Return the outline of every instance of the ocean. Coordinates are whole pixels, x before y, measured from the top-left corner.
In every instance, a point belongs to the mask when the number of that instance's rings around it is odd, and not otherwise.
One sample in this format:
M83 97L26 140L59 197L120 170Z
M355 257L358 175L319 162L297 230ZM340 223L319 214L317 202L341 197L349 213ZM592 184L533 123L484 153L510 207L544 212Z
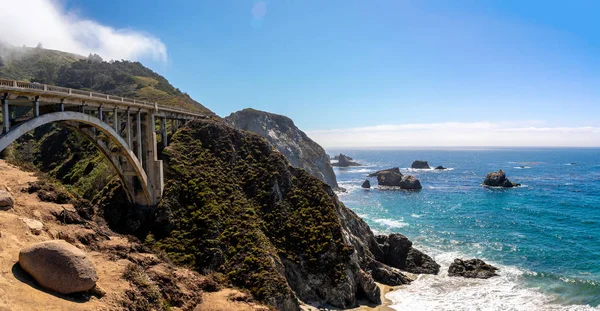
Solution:
M450 148L442 149L358 150L327 150L330 155L344 153L365 166L334 169L340 186L348 190L338 194L341 200L367 222L375 233L386 234L396 232L404 234L413 241L415 247L431 255L443 267L439 275L420 275L416 281L386 295L393 303L392 307L401 310L600 310L600 149L518 148ZM369 172L398 166L403 174L411 174L419 179L423 187L420 191L386 190L377 188L376 178L370 178L373 189L364 189L360 187ZM485 280L466 279L447 276L447 269L454 258L480 258L500 268L500 276ZM522 183L522 187L509 189L494 189L481 186L486 174L502 168L512 182ZM432 168L441 164L449 170L413 170L408 168L414 160L426 160Z

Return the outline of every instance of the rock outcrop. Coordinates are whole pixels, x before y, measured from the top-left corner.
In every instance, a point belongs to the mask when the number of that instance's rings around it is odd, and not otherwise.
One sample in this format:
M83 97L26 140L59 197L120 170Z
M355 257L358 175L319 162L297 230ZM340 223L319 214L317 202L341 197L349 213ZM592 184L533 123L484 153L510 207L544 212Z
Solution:
M94 287L98 278L94 265L83 251L68 243L62 240L54 240L36 244L22 249L19 254L19 264L29 274L43 287L62 294L66 294L87 291Z
M364 181L361 186L363 188L371 188L370 182L368 179Z
M438 274L440 267L431 257L412 247L412 242L402 234L390 234L389 236L381 235L376 237L378 243L381 247L382 251L380 261L393 267L413 273L422 274Z
M475 278L486 279L497 275L495 272L499 269L486 263L482 260L478 259L463 260L456 258L450 266L448 272L448 276L459 276L467 278Z
M347 156L340 153L337 157L336 155L337 161L337 162L332 163L332 166L344 167L355 166L361 166L361 164L356 162L352 161L352 158Z
M516 187L520 186L520 184L511 182L510 181L506 176L504 171L500 169L498 172L494 172L488 173L483 183L484 186L493 187L503 187L507 188Z
M368 175L370 177L377 176L378 184L382 186L399 187L406 190L417 190L422 188L420 181L411 175L403 176L398 167L394 167L389 169L377 171Z
M225 118L226 122L235 128L251 132L261 136L268 140L278 151L282 153L293 166L305 169L309 173L334 188L339 187L328 156L323 148L307 136L304 132L297 128L292 120L288 117L252 109L245 109L234 113Z
M411 166L412 169L430 169L430 167L427 161L419 160L417 160L413 162Z
M13 197L9 192L4 190L0 190L0 210L7 210L13 208L15 201Z
M412 190L417 190L422 189L422 187L419 180L415 178L415 177L411 175L408 175L403 177L399 184L399 185L401 189Z
M399 168L395 167L390 169L382 170L376 172L368 175L369 177L376 176L379 185L386 186L390 186L399 187L403 176L400 172Z

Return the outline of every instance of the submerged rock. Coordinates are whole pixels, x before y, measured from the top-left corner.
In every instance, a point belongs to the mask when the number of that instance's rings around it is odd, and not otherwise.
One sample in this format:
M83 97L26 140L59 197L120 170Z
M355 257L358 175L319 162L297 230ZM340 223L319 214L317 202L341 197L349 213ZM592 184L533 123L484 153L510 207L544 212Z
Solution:
M516 187L520 186L520 184L511 182L509 180L506 176L503 170L500 169L498 172L494 172L488 173L483 183L484 186L495 187L506 187L504 188Z
M475 259L463 260L457 258L450 266L448 272L448 276L459 276L467 278L475 278L486 279L497 275L495 272L499 269L486 263L480 259Z
M0 210L8 210L12 208L13 208L15 201L13 197L9 192L4 190L0 190Z
M43 287L56 292L64 294L87 291L94 287L98 278L94 265L83 251L68 243L62 240L54 240L36 244L22 249L19 254L19 264L29 274Z
M443 170L448 169L442 166L438 166L434 168L436 169L434 170Z
M361 186L363 188L369 188L371 187L370 182L368 179L364 181Z
M411 166L412 169L430 169L430 167L427 161L419 160L417 160L413 162Z
M404 176L400 182L399 186L403 189L410 190L417 190L422 189L422 187L419 180L415 178L415 177L411 175L406 175L408 176Z

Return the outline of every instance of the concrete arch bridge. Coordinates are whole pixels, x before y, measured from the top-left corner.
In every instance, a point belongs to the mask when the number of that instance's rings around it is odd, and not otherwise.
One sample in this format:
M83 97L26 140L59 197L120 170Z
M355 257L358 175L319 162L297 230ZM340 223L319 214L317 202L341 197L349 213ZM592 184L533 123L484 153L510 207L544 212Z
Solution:
M156 205L161 199L164 186L162 161L158 160L157 134L161 136L162 143L167 146L169 131L174 132L186 121L207 116L181 109L105 94L41 84L0 79L0 95L2 110L2 133L0 137L0 151L4 150L7 146L28 132L42 125L53 123L59 123L82 133L107 157L122 181L132 202L147 206ZM171 120L171 126L167 127L167 120Z

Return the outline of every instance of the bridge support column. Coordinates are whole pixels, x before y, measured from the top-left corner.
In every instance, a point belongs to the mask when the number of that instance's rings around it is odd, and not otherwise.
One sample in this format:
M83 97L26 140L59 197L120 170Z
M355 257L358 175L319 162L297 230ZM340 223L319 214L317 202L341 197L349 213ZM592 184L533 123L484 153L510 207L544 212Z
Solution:
M157 148L155 116L153 113L147 113L145 122L146 136L145 138L147 151L146 158L146 166L148 179L152 186L151 191L156 201L162 196L162 192L164 188L163 175L163 170L162 161L158 160L158 150ZM158 202L155 202L156 205Z
M98 106L98 119L100 119L100 121L104 121L103 118L103 110L101 105L99 108Z
M163 140L163 146L166 148L168 144L168 140L167 121L166 117L163 117L161 123L162 136Z
M141 128L141 111L138 111L137 116L136 128L136 132L137 150L137 156L140 163L143 166L142 142L142 140L141 135L142 137Z
M39 116L39 102L37 98L36 99L34 102L34 116L37 117Z
M126 112L126 139L128 146L128 147L132 149L131 130L131 118L129 108L128 108Z
M6 98L2 100L3 104L2 106L3 120L4 133L8 133L10 129L10 114L9 110L8 99L7 100Z
M116 106L113 111L113 126L115 131L120 134L119 127L118 116L118 112Z

